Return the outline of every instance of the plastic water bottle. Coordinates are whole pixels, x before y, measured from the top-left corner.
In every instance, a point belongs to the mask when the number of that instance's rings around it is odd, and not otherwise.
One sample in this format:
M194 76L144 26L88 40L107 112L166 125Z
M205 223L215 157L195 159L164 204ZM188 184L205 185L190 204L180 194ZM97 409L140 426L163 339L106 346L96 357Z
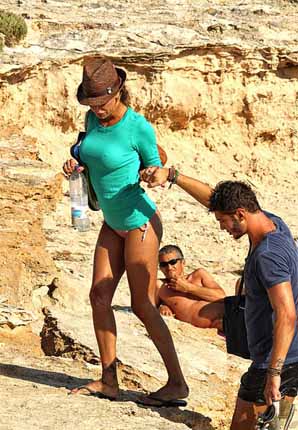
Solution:
M87 213L88 209L88 200L87 185L85 177L83 173L74 170L71 175L69 179L70 194L71 206L71 212L72 226L79 231L88 231L90 228L90 220Z

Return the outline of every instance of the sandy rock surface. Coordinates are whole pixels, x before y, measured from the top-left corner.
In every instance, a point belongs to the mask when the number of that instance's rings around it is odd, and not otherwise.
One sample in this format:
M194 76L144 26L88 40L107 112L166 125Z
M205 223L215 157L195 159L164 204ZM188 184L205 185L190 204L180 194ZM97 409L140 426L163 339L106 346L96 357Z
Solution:
M160 359L142 325L131 312L127 282L125 276L121 281L113 302L119 332L118 351L121 394L119 403L83 396L68 396L68 389L99 377L98 354L92 328L88 295L91 280L93 251L102 218L102 213L90 213L91 230L83 234L73 230L70 224L68 184L61 174L61 164L69 155L69 148L82 128L85 111L76 101L76 88L81 81L83 57L106 54L126 70L133 106L152 122L160 144L166 149L169 162L184 173L212 184L223 179L244 179L253 186L263 207L282 216L298 239L297 199L298 145L297 123L298 63L297 3L285 1L202 1L177 0L137 2L132 0L102 1L0 1L0 8L23 14L28 26L28 35L20 45L4 49L0 63L0 208L1 212L0 227L0 430L12 430L109 428L113 430L132 429L167 429L228 430L240 375L249 363L226 354L223 340L213 330L201 330L167 317L191 392L186 409L142 408L134 402L141 392L155 390L167 379ZM210 271L228 294L232 294L247 251L247 239L235 241L219 229L214 217L177 187L147 191L157 203L163 219L164 233L162 244L176 243L184 250L188 271L201 267ZM290 430L298 429L297 414Z

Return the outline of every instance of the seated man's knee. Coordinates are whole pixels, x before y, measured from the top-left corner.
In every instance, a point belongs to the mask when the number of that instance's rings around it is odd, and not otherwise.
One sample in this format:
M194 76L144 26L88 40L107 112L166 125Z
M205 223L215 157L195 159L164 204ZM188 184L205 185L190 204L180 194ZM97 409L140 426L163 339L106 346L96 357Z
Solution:
M206 329L210 328L214 328L212 327L212 323L209 319L200 317L197 312L191 319L190 322L193 326L201 328L206 328Z

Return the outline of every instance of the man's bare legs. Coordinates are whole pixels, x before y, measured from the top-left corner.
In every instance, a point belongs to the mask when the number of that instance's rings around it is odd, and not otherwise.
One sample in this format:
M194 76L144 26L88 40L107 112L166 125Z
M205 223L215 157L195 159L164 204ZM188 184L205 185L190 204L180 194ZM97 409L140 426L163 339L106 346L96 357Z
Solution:
M99 392L111 398L115 398L118 394L118 385L116 365L116 327L114 315L111 305L114 293L120 279L124 272L124 240L120 237L104 223L99 234L94 256L93 279L90 294L90 300L92 308L93 320L94 328L99 348L102 365L102 378L98 381L93 381L85 386L88 388L77 388L71 391L74 394L79 393L83 394L93 392Z
M267 406L266 405L262 406L256 406L254 403L245 401L238 397L236 403L235 409L231 425L230 430L254 430L257 420L258 414L262 413L266 410Z
M243 400L238 397L236 403L235 409L231 425L230 430L254 430L257 422L258 415L262 413L267 409L267 405L258 406L252 402L248 402ZM282 401L282 402L286 400L288 402L290 407L295 398L286 396ZM283 420L286 421L286 419Z
M125 246L125 265L127 273L129 285L131 292L132 308L137 317L142 321L159 352L165 364L168 374L168 381L166 385L153 394L154 398L164 400L181 399L187 397L189 391L182 373L171 335L155 304L158 255L159 244L162 232L162 228L159 217L156 213L152 218L146 237L142 241L142 232L136 229L128 233Z
M221 299L214 302L210 302L200 301L192 305L189 311L191 318L191 324L197 327L202 328L215 328L222 331L222 324L224 312L224 301L225 300Z

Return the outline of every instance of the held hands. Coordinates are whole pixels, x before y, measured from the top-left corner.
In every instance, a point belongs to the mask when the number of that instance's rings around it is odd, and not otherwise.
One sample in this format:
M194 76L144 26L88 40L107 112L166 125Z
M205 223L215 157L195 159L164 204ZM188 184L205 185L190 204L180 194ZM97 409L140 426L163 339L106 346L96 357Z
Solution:
M156 166L150 166L140 172L140 179L148 184L148 187L151 188L158 186L163 186L167 181L169 173L169 169L167 168L163 168Z
M73 159L68 159L63 165L63 170L66 177L66 178L70 178L69 177L74 170L77 169L78 172L82 172L84 169L84 167L78 165L78 163ZM77 167L78 166L80 167Z

